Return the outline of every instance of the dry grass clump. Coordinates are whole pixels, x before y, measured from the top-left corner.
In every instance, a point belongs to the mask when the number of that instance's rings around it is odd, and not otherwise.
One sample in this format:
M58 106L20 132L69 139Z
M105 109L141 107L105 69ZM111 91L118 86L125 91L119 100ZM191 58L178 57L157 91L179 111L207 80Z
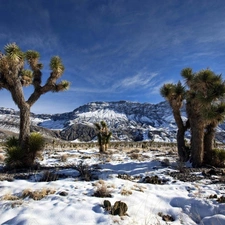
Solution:
M19 200L19 197L10 193L6 193L8 194L3 195L1 199L1 200L8 201L14 201Z
M63 154L63 156L62 154L60 158L61 162L66 162L68 159L68 154Z
M47 196L47 195L54 194L56 191L53 189L49 189L43 188L45 189L37 190L33 191L29 189L25 189L22 193L22 196L20 197L25 198L32 198L34 200L40 200Z
M28 198L32 198L34 200L40 200L48 195L53 194L56 192L54 189L49 189L43 188L45 189L38 190L32 191L34 190L27 189L23 190L21 194L17 194L17 195L9 193L6 194L2 196L1 200L8 201L17 201L19 206L20 204L21 206L20 202L22 202L22 200L28 197Z
M12 208L18 207L19 206L23 204L23 200L19 197L16 195L10 194L12 193L8 193L6 194L1 197L1 201L7 201L9 202L5 204Z
M132 194L132 191L126 188L123 188L120 193L121 195L128 196Z
M132 190L142 192L144 192L144 189L146 189L146 187L135 184L132 188Z
M95 184L97 188L96 189L93 195L93 196L98 197L104 198L105 197L112 197L112 194L111 196L112 190L108 187L110 186L107 186L103 180L100 180Z

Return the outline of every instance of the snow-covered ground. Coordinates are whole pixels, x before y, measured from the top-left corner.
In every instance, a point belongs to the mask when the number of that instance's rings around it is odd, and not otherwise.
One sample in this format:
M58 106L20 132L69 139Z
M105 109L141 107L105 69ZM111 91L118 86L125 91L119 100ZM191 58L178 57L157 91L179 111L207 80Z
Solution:
M12 174L8 174L1 173L1 176L6 176L8 180L3 179L0 182L0 224L5 225L109 225L113 224L130 225L164 225L168 224L179 225L193 225L197 224L206 225L225 225L225 203L220 203L216 200L225 194L225 183L212 182L212 180L204 178L201 172L195 172L194 175L200 180L185 182L175 179L168 173L177 172L176 154L171 152L169 149L163 151L135 149L125 150L117 149L110 149L108 154L99 155L97 148L92 149L52 150L46 150L42 161L40 161L41 165L48 167L43 170L29 171L30 176L25 178L22 174L18 175L11 180ZM104 200L108 200L113 204L117 201L121 201L127 204L127 215L122 216L116 215L111 215L103 206ZM80 165L85 169L90 169L89 174L93 174L93 179L89 181L82 180L78 172L74 167ZM43 194L43 198L36 200L30 197L24 197L25 193L43 191L49 190L49 194ZM46 170L51 174L55 174L55 181L39 181L43 176L47 174ZM162 184L157 184L143 182L147 177L151 178L157 175ZM105 190L113 197L95 197L94 194L98 190ZM173 221L165 221L165 218L172 218Z

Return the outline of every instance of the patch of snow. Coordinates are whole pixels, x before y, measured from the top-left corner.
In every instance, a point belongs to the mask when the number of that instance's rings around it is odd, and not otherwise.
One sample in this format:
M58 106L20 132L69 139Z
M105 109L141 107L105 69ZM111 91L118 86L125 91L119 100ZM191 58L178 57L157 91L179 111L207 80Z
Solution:
M37 182L34 178L25 180L17 178L12 181L1 180L0 191L0 224L5 225L62 225L67 224L86 225L107 225L111 224L130 225L156 224L165 225L171 223L163 221L159 214L170 215L175 219L171 224L178 225L208 225L225 224L225 204L220 204L214 199L208 199L209 195L215 195L220 196L224 195L224 184L214 184L209 182L203 178L199 181L191 182L184 182L174 179L168 175L168 171L176 171L174 167L163 167L161 163L162 159L168 159L171 165L176 164L176 157L165 152L161 152L160 157L157 156L160 151L145 151L143 155L147 158L142 160L131 159L129 155L126 151L119 151L115 149L111 149L111 154L107 154L99 155L97 148L91 148L78 150L74 149L69 150L45 151L43 155L44 160L40 162L42 166L52 166L52 170L61 176L66 175L67 177L55 181L45 182ZM89 166L98 165L98 171L95 171L102 183L104 182L107 188L112 195L112 198L100 198L92 196L99 184L100 180L83 181L78 177L79 173L73 167L82 161ZM33 190L50 189L56 192L46 196L42 199L37 201L28 197L20 201L3 200L3 196L11 194L18 196L26 189ZM126 203L128 207L128 215L122 217L110 215L102 206L104 200L108 199L113 204L117 201L122 201ZM141 182L142 178L146 176L157 176L167 181L162 185L146 183ZM126 180L118 178L118 174L126 174L136 178L136 180ZM59 157L65 154L68 156L67 162L62 162ZM41 176L42 172L37 171L35 175L37 177ZM129 195L121 195L124 190L130 193ZM61 191L67 193L67 196L60 195Z

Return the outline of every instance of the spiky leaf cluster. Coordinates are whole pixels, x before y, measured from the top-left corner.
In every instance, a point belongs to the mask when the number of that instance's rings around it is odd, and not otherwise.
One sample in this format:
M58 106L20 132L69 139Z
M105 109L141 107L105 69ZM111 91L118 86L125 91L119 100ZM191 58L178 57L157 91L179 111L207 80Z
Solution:
M61 58L59 56L56 56L52 57L52 58L50 62L50 68L53 72L53 74L62 74L64 71L64 67L62 63Z
M17 64L24 60L24 54L16 44L17 43L10 43L12 44L7 44L4 49L5 50L5 54L9 60L10 60L14 63L18 63Z

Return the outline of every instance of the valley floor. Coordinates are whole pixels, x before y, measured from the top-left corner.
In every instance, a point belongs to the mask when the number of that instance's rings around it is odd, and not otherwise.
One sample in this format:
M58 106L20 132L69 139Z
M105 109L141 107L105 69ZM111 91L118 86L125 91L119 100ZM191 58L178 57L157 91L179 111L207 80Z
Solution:
M136 148L124 150L120 149L110 149L108 154L99 154L97 148L87 148L89 149L44 150L43 158L39 161L40 167L35 170L23 171L4 171L2 163L0 173L0 224L5 225L88 225L107 225L111 224L132 225L164 225L168 224L179 225L220 225L225 224L225 178L223 173L219 171L214 176L209 173L209 169L201 170L194 170L185 165L178 165L176 152L166 149L162 150L152 149L140 149ZM104 207L104 200L109 200L113 206L117 200L126 203L128 210L122 215L112 215L112 212Z

